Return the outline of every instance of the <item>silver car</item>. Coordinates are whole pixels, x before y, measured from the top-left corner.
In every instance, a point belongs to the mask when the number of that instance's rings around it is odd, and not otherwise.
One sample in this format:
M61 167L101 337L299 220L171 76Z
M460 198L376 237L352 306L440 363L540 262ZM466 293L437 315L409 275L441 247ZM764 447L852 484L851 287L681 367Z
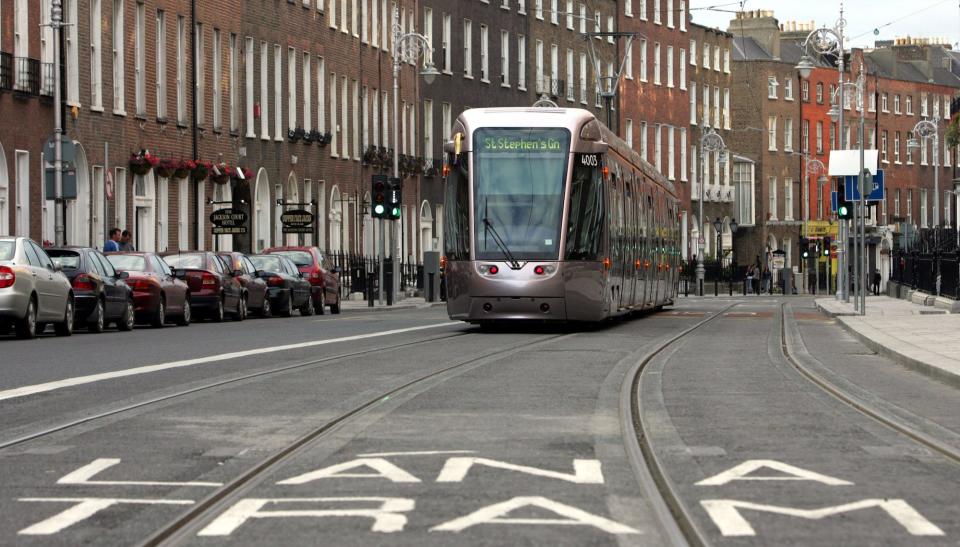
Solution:
M70 336L73 330L74 312L73 294L70 282L39 245L26 237L0 237L0 332L5 333L12 322L18 338L29 339L45 329L46 324L53 323L57 336Z

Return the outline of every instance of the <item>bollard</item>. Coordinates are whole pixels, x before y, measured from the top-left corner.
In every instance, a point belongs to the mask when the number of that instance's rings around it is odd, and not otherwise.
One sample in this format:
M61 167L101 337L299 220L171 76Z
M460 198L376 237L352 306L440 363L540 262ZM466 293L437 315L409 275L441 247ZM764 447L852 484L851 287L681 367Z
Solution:
M428 280L429 282L427 294L428 294L427 302L434 302L435 297L434 292L434 281L435 273L431 272L428 275Z
M385 287L386 299L386 305L388 306L392 306L393 304L393 289L392 284Z
M367 278L367 291L368 307L374 307L375 303L374 305L376 291L374 286L376 281L376 274L372 273L368 273Z
M698 296L704 296L704 280L700 279L698 279Z
M719 283L718 279L715 279L715 297L719 295L719 289L718 291Z
M728 284L729 292L729 296L733 296L733 285L734 283L732 279L731 279Z

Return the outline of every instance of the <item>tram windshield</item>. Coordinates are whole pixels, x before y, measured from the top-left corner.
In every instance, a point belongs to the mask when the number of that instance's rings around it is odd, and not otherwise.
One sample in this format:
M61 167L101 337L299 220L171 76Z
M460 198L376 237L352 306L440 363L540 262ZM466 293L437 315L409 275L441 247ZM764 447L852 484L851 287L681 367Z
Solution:
M518 260L549 260L558 258L565 180L570 142L570 132L562 128L483 128L476 131L473 138L474 160L474 225L477 260L505 260L510 253ZM503 240L500 246L496 240L497 235Z

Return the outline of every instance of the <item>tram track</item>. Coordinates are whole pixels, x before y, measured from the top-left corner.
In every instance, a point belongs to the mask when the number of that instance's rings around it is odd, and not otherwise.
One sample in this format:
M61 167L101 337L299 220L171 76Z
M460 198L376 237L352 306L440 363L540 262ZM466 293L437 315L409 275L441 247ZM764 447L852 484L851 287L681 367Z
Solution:
M670 545L681 546L702 546L708 543L680 498L676 488L664 468L653 447L642 416L639 394L643 375L649 363L692 333L721 317L740 302L734 302L679 333L670 337L645 354L627 374L621 390L621 426L631 466L642 488L649 494L652 507L663 532ZM637 442L626 442L630 438Z
M787 327L792 321L788 312L789 305L782 302L780 310L780 349L786 361L806 379L826 394L875 422L908 438L912 441L947 458L954 463L960 464L960 434L900 408L895 408L851 383L838 377L833 379L813 369L824 367L807 350L798 329ZM951 439L953 444L943 441L944 437Z
M518 352L534 348L560 339L574 337L577 333L547 335L536 341L526 341L480 355L422 375L403 384L383 391L337 416L319 425L228 482L156 532L139 545L146 547L175 544L191 535L208 517L231 503L257 485L261 479L302 453L312 448L330 433L391 399L408 393L433 381L439 383L446 379L499 360Z
M477 333L468 331L430 337L426 339L390 344L314 359L304 360L280 367L249 373L209 382L144 400L131 403L57 424L7 440L0 441L0 451L93 422L202 392L245 381L266 378L297 370L335 364L349 359L423 345Z

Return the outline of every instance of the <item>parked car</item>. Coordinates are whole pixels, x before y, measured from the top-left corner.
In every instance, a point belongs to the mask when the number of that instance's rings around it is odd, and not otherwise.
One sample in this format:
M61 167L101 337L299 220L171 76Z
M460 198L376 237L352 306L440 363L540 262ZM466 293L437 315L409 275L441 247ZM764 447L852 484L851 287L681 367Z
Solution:
M267 297L267 283L257 275L257 269L245 254L238 252L218 252L219 256L223 259L246 292L248 309L254 311L265 318L272 315L271 302Z
M245 320L247 313L246 295L240 283L230 272L227 265L217 254L207 251L181 251L161 254L162 258L170 267L177 278L185 281L190 290L191 306L194 312L202 313L214 321L219 322L223 321L226 313L231 313L236 321Z
M56 247L46 249L47 254L61 269L72 285L74 294L75 324L86 325L88 332L99 333L112 323L117 325L118 330L131 331L134 324L133 293L125 281L129 275L124 272L117 272L105 256L95 249L80 247Z
M12 323L19 338L31 339L44 330L47 323L54 323L57 336L71 336L74 324L74 299L73 290L67 278L41 247L27 237L0 236L0 321L3 333L7 331L8 325Z
M128 274L126 282L132 290L136 322L149 324L158 328L163 327L172 317L179 326L187 326L191 323L192 311L189 288L186 282L176 278L167 263L154 253L142 252L109 253L106 258L119 271Z
M312 312L311 291L311 285L290 259L280 254L271 255L253 255L248 258L255 267L260 278L265 281L268 288L268 298L274 313L287 317L292 316L294 309L300 310L303 315L310 315L303 311L309 308Z
M314 311L319 314L324 314L324 305L329 305L331 312L335 314L340 313L340 293L339 268L334 267L318 248L314 246L286 246L269 248L263 251L263 254L278 254L290 258L311 285L312 289L312 302Z

